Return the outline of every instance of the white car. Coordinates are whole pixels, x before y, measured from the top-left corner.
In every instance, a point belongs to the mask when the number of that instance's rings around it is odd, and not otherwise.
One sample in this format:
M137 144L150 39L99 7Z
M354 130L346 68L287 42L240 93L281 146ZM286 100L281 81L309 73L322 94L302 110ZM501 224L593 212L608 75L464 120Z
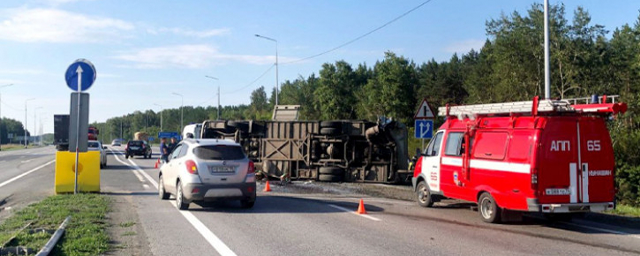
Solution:
M107 147L102 145L103 144L99 141L93 140L89 140L88 143L88 151L99 151L100 153L100 168L103 168L107 166L107 156L106 151Z
M196 202L220 200L239 200L243 208L253 208L256 198L256 188L254 164L248 158L239 144L231 141L212 139L187 139L180 142L168 157L168 162L162 165L160 169L158 190L159 196L162 200L168 200L171 194L175 195L177 207L181 210L186 210L191 202Z

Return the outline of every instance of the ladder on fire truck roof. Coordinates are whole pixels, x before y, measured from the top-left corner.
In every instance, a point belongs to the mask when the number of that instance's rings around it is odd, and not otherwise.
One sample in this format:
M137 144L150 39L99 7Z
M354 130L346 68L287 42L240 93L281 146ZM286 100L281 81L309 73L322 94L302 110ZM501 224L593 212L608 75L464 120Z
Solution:
M595 112L616 113L626 111L626 104L622 103L615 103L615 99L617 95L613 96L602 96L597 98L597 101L591 104L576 104L583 99L587 103L589 98L566 99L560 100L537 100L537 109L533 109L536 100L530 101L525 101L501 103L481 104L457 106L448 106L438 108L438 116L456 116L460 117L473 115L510 114L521 113L523 114L535 112L575 112L578 110L582 112ZM611 100L613 103L607 103L607 100Z
M531 113L533 107L534 101L521 101L519 102L496 103L488 104L467 105L461 106L450 106L447 114L447 107L442 107L438 108L438 116L457 116L475 114L500 114L523 113ZM540 100L538 104L538 112L546 112L559 111L557 112L575 111L567 100Z

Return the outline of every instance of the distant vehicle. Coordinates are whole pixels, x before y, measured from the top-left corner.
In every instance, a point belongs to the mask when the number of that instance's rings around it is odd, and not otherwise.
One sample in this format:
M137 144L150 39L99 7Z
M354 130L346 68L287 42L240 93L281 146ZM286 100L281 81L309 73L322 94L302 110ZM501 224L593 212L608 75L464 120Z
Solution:
M147 141L141 140L132 140L127 143L127 144L125 148L125 157L127 158L135 156L143 156L143 158L151 158L152 154L152 150L150 146Z
M486 222L496 223L510 216L506 213L529 212L541 212L553 219L570 219L573 213L600 212L613 209L615 196L614 179L615 163L611 139L605 121L610 115L626 111L626 103L606 103L606 97L601 103L571 105L568 100L541 100L537 97L530 101L446 107L439 108L439 115L447 117L445 121L418 159L412 180L417 202L420 206L427 207L444 198L460 199L477 203L481 219Z
M181 210L186 210L191 202L197 202L219 200L240 200L242 208L253 208L256 198L256 188L254 164L245 154L240 144L230 141L211 139L187 139L180 142L169 157L167 163L160 167L158 192L161 199L166 200L171 194L175 195L177 207Z
M98 140L99 131L96 127L92 126L91 125L88 129L88 140Z
M117 139L113 139L111 145L114 146L121 146L121 140Z
M190 124L185 126L182 133L182 138L185 139L189 138L194 139L200 139L201 137L202 123L197 123L199 124Z
M99 141L93 140L89 140L88 143L88 151L99 151L100 153L100 168L103 168L107 166L107 161L106 146L103 146L101 142Z

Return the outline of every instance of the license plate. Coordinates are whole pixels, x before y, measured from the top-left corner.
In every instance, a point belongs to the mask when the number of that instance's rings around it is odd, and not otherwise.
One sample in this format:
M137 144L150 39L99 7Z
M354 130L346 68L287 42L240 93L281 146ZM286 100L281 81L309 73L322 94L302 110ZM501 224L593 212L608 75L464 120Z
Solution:
M138 150L141 148L137 147L131 147L131 150Z
M571 193L569 189L557 188L550 188L545 190L547 196L548 195L570 195Z
M234 173L235 173L236 166L208 166L210 173L215 174Z

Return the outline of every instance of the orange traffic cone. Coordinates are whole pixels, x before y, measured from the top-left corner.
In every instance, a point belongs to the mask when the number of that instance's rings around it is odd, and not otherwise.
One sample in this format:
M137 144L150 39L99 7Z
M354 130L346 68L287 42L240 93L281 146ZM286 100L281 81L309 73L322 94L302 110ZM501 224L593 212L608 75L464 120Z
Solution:
M271 190L270 185L268 180L267 179L264 190L262 191L266 192L270 192Z
M153 168L158 169L158 161L157 163L156 161L155 166L155 167Z
M357 213L360 214L367 214L363 201L363 199L361 199L359 203L359 208L358 206Z

